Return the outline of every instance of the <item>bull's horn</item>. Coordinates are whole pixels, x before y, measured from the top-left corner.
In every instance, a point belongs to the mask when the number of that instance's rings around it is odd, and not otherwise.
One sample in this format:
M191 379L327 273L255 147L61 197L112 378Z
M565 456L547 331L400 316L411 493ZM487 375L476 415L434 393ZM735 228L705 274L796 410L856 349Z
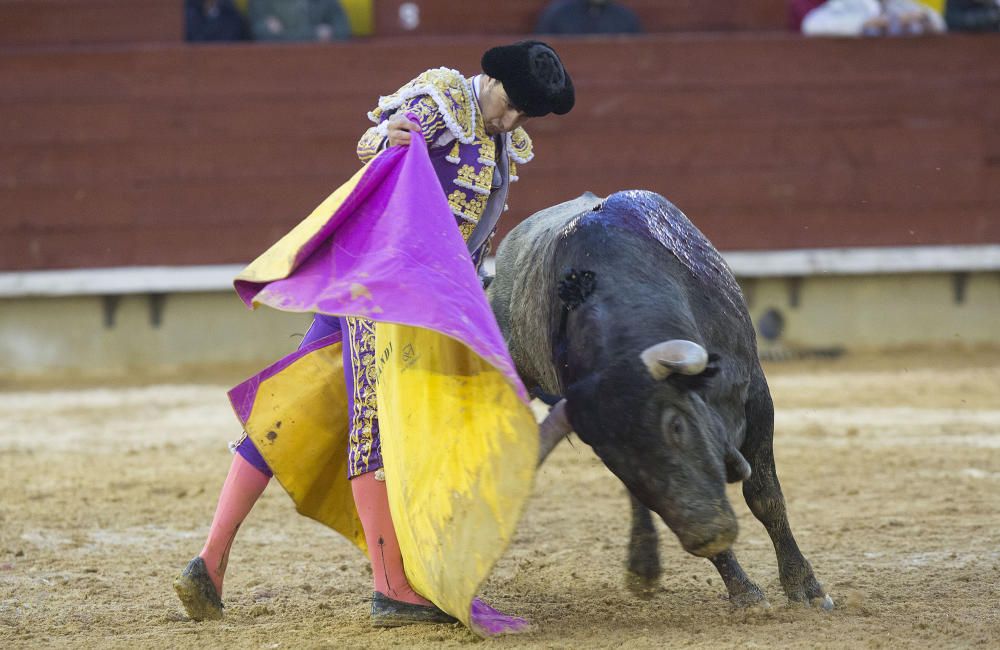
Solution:
M752 473L751 467L740 451L733 446L730 446L725 456L725 460L727 477L727 482L731 483L748 480Z
M678 339L664 342L651 346L642 352L640 357L652 377L658 381L663 380L672 373L678 373L688 375L697 375L704 371L708 362L708 353L700 344L687 340Z

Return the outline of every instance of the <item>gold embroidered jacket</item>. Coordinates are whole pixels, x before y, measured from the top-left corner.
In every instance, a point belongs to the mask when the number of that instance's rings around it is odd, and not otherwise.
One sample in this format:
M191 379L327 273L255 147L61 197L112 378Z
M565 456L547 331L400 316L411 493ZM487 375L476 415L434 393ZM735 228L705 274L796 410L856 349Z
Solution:
M361 162L367 162L380 151L387 136L387 119L396 112L402 111L416 118L430 150L432 161L463 236L468 239L483 213L492 189L498 154L496 141L486 134L473 89L473 81L446 67L426 71L392 94L382 97L368 116L376 125L368 129L358 143L357 152ZM516 165L529 162L533 157L531 138L522 128L504 135L511 183L517 180Z

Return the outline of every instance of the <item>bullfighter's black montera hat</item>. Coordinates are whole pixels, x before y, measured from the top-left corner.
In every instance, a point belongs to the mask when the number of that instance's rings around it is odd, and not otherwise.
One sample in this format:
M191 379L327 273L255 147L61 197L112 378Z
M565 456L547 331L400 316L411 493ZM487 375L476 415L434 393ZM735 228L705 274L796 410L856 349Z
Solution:
M512 103L531 118L553 113L560 115L568 113L575 104L575 93L571 78L554 50L548 45L539 41L528 40L489 49L482 57L481 65L484 73L500 81Z

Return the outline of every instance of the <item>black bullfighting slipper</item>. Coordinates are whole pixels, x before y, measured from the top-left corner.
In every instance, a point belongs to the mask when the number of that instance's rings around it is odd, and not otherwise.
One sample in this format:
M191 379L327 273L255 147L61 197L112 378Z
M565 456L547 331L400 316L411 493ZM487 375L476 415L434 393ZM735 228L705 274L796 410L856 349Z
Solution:
M195 621L212 620L220 620L223 616L223 604L209 576L204 560L199 556L190 561L185 569L174 581L174 588L188 616Z
M412 604L394 600L377 591L373 593L372 601L371 620L374 627L395 627L419 623L452 624L458 622L455 618L436 607Z

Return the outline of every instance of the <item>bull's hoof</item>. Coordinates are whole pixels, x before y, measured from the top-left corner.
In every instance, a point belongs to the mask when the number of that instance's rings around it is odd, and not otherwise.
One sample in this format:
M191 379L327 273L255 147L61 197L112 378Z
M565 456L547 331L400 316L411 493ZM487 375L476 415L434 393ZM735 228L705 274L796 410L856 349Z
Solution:
M828 595L826 595L822 598L814 598L811 602L812 605L816 607L825 611L832 611L835 607L835 601Z
M758 595L746 594L742 594L735 596L730 596L729 599L730 604L733 608L741 610L767 610L771 609L771 604L763 594Z
M634 595L639 598L647 599L652 597L658 589L662 572L661 564L657 546L658 542L656 534L649 520L649 530L634 529L625 564L625 581L627 589Z
M831 611L835 606L833 599L828 595L825 592L814 576L809 575L798 584L791 584L785 585L786 595L791 602L808 606L811 605L826 611Z
M644 576L628 569L625 574L625 581L626 587L631 594L637 598L645 600L653 598L659 588L659 574L652 576Z
M771 606L764 593L759 587L751 583L747 588L737 593L731 593L729 596L729 602L733 607L742 609L753 608L770 609Z

